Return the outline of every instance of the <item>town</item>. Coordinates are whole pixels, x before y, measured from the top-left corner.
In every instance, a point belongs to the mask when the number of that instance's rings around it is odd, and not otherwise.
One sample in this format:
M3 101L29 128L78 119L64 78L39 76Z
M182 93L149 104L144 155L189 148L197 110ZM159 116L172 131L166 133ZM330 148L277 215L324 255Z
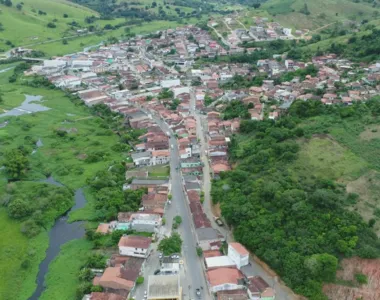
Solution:
M76 95L88 106L103 104L124 117L126 126L132 129L143 129L147 132L141 136L127 160L124 190L147 189L148 193L142 196L140 211L119 212L117 220L99 224L96 233L104 235L110 234L116 229L134 232L121 236L118 246L119 252L111 255L104 270L92 270L96 274L92 285L102 287L104 292L94 292L84 297L88 300L105 299L212 299L290 299L289 291L267 272L241 244L233 241L232 234L218 214L214 214L210 197L211 180L216 180L231 168L228 159L228 145L233 134L238 132L242 119L276 121L295 100L320 101L326 105L340 104L349 105L358 101L364 101L380 94L380 64L358 65L333 54L315 57L309 62L300 62L279 54L270 59L259 59L256 64L218 62L217 57L255 53L257 49L240 47L237 42L228 51L204 29L191 25L143 36L137 36L126 41L101 46L97 49L45 60L24 73L28 76L42 75L57 87ZM163 253L157 248L161 241L174 237L178 231L182 239L182 251L175 253ZM157 166L170 166L170 177L150 178L146 169ZM239 35L241 41L260 38L262 26L251 28L249 36ZM239 105L244 113L226 113L231 105ZM241 84L242 78L250 78L254 85ZM275 37L276 31L266 30L265 34ZM281 34L290 35L289 31L283 30ZM233 36L227 42L233 44Z

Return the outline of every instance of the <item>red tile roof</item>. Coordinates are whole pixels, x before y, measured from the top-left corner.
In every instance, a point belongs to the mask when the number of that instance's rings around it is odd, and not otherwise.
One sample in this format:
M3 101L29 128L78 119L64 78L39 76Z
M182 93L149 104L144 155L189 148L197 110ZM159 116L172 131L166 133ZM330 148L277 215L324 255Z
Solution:
M127 236L122 236L118 244L119 247L128 247L144 249L148 249L152 241L152 239L147 237L139 236L134 236L131 235Z
M241 255L249 255L249 253L247 249L241 244L236 242L231 242L233 243L229 243L229 247L230 246L237 252Z

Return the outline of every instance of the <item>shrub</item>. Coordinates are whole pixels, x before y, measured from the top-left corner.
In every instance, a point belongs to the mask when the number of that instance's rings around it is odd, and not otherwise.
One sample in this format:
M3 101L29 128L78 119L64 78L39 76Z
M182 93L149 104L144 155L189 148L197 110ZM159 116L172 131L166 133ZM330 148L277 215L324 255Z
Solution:
M361 273L357 273L356 275L355 273L355 278L358 283L362 285L363 284L367 284L368 282L367 276Z
M136 284L139 285L144 283L144 277L140 276L139 276L136 281Z

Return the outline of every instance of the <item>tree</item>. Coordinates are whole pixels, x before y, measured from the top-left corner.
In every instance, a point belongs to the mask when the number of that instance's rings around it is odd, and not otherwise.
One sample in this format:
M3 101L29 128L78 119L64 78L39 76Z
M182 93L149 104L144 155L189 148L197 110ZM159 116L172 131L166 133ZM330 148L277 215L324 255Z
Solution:
M314 254L309 258L305 260L305 265L309 272L312 278L319 281L332 282L335 280L336 273L338 264L338 260L335 256L325 253L321 254Z
M143 284L144 282L144 277L143 276L139 276L136 281L136 284L139 285Z
M174 222L178 224L179 226L182 222L182 217L178 215L173 218Z
M16 6L16 7L18 10L22 10L23 6L21 3L18 3Z
M11 7L13 4L11 0L4 0L3 4L9 7Z
M201 257L203 255L203 251L201 247L197 247L196 250L198 256Z
M171 237L167 237L161 240L158 246L158 250L162 252L164 254L163 255L167 256L181 252L182 243L182 239L178 233L172 233Z
M5 159L4 164L8 176L10 180L19 180L26 174L29 163L28 158L18 149L12 149L14 150L7 151L4 156Z
M63 16L63 18L68 18L68 14L64 13Z
M48 28L56 28L56 26L53 22L49 22L47 25Z

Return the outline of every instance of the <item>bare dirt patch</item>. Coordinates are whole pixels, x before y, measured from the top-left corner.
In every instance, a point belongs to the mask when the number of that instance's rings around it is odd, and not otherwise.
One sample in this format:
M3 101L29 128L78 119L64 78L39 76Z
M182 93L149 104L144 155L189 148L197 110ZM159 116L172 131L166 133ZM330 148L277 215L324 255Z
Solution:
M380 139L380 125L370 125L372 126L368 126L360 135L360 139L362 140L369 141L373 139Z
M327 295L329 299L336 300L340 299L349 300L363 299L364 300L376 300L380 299L380 259L373 260L369 259L363 259L356 257L348 259L344 259L341 263L342 269L337 272L337 278L341 280L355 282L355 274L361 273L367 276L368 281L367 284L354 286L355 287L332 284L325 284L322 291Z
M84 154L80 154L75 157L80 160L85 160L87 158L87 154L83 153Z
M357 211L363 218L367 222L373 218L378 219L374 226L374 229L378 236L380 235L380 219L376 218L374 214L375 209L380 207L380 174L373 170L372 170L355 180L348 183L346 189L348 193L355 193L359 195L359 199L352 209Z

